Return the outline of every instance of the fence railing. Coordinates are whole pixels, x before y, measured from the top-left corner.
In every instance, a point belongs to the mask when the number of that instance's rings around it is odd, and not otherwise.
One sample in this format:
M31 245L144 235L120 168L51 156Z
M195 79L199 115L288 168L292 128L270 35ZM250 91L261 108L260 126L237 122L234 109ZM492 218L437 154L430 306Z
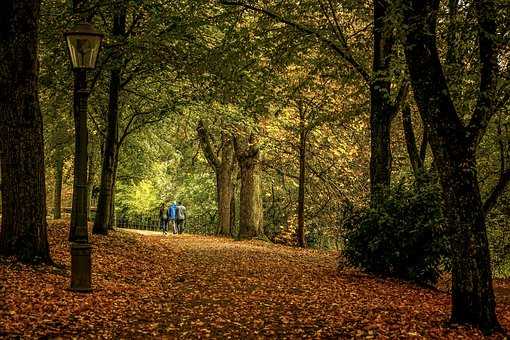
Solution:
M149 215L128 216L117 213L116 220L116 227L119 228L134 229L152 231L160 231L160 223L159 218L157 213ZM63 218L66 218L70 216L72 208L70 207L62 207L61 212ZM187 219L185 231L190 232L202 233L205 231L199 230L195 230L189 227L194 224L191 224ZM92 207L89 216L89 221L93 221L95 217L96 207ZM51 206L48 211L52 211Z
M118 216L116 224L117 228L123 228L143 230L156 231L160 231L160 223L158 217L150 216Z

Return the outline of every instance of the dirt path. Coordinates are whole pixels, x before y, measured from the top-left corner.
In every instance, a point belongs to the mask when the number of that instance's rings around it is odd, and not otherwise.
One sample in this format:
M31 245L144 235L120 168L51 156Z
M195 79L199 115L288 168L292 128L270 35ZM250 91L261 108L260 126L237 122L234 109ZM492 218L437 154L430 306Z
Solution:
M123 228L115 228L116 231L132 233L148 236L163 236L161 232L146 230L142 230ZM174 236L174 235L170 233L165 236Z
M120 338L256 338L392 338L402 337L445 338L476 338L482 336L477 331L463 327L447 328L445 324L449 314L449 294L390 280L384 280L349 271L337 273L335 266L335 254L271 245L261 242L236 242L229 239L183 235L162 237L160 233L115 232L107 237L93 237L93 282L95 290L92 294L81 295L68 292L69 258L64 225L53 225L50 229L52 255L61 268L43 267L33 268L6 261L0 263L0 278L4 278L0 291L6 303L0 306L0 336L15 335L30 337L46 336ZM508 328L510 324L510 307L501 303L498 307L500 321Z

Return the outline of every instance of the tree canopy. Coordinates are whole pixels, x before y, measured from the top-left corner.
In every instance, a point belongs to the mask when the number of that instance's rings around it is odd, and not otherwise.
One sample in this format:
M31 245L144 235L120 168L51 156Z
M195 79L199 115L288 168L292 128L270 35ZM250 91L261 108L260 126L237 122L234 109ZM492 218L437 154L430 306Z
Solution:
M510 195L507 189L510 178L510 30L509 7L505 0L398 0L364 1L300 0L265 1L59 0L8 1L7 10L0 15L0 119L2 194L2 225L0 229L0 252L30 262L51 262L48 249L46 211L56 219L73 207L69 241L76 241L77 205L82 205L95 234L105 235L116 226L154 228L161 208L179 200L187 207L187 232L340 251L340 258L371 273L435 285L442 274L452 273L452 322L471 324L489 333L500 329L495 310L492 277L510 277ZM80 90L68 59L64 33L79 22L90 22L104 37L96 68L86 73L87 99L87 145L77 141ZM85 184L77 181L79 159L86 160L81 169ZM83 188L84 204L75 195ZM80 159L79 147L87 149Z

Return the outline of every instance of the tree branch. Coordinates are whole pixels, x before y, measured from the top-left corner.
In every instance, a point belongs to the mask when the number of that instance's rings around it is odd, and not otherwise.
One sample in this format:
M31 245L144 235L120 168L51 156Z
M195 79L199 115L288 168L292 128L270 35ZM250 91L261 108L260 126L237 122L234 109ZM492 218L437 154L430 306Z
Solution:
M401 84L399 88L398 92L393 103L392 104L392 117L395 117L398 112L400 111L403 104L404 103L408 93L409 86L409 82L405 79L404 79Z
M206 129L202 120L200 120L196 129L204 155L206 159L215 172L218 172L220 167L220 161L214 151L210 138L208 131Z
M501 173L498 182L491 191L483 205L483 209L485 216L489 213L496 204L498 199L505 191L510 181L510 169Z
M497 129L498 142L500 157L500 176L498 182L491 191L488 197L484 203L483 208L485 215L487 215L497 202L498 198L503 194L507 186L510 181L510 169L506 169L506 149L504 144L501 123L501 119L499 119Z
M415 176L419 174L423 168L423 164L421 161L420 155L417 148L416 141L412 123L411 112L409 105L405 105L402 111L402 119L406 145L410 162Z
M426 128L424 125L423 129L422 140L420 148L420 159L423 165L425 162L426 155L428 143L428 134L426 130Z
M350 50L346 46L338 44L326 37L322 35L314 29L300 24L285 18L280 15L269 10L260 8L246 3L228 1L222 0L221 3L225 5L229 5L240 6L253 11L264 14L273 19L281 23L283 23L307 35L313 36L336 53L353 67L360 75L363 78L367 85L371 83L371 78L369 74L354 58Z

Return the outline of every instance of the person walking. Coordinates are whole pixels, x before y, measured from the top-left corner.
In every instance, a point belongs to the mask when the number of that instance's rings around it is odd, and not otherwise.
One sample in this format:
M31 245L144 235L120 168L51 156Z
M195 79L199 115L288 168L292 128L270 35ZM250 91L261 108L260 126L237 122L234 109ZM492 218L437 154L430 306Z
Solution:
M162 203L160 207L159 214L160 224L160 228L165 236L167 234L168 218L168 214L164 203Z
M184 205L180 202L177 203L176 212L176 220L177 230L180 235L181 233L182 235L185 224L186 216L186 209Z
M176 214L177 206L175 200L170 206L168 209L169 222L171 226L174 235L178 233L176 222Z

